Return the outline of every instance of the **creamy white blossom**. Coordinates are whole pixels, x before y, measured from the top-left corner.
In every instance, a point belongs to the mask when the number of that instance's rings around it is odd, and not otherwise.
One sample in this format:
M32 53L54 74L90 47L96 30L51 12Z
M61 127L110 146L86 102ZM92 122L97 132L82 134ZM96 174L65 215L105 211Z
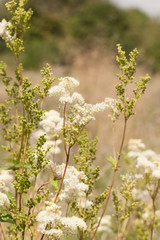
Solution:
M68 235L71 234L75 234L77 233L77 229L83 230L83 231L87 229L87 225L86 224L83 220L83 219L80 218L75 216L71 216L73 217L64 217L61 219L61 223L63 227L63 229L62 227L64 233Z
M68 77L63 77L59 79L60 83L58 84L61 86L67 91L71 92L72 91L77 87L79 86L79 81L72 77L66 76Z
M151 199L149 193L145 188L145 190L134 188L133 187L132 193L133 199L137 201L148 202L150 202Z
M74 104L70 107L70 111L68 111L67 118L67 123L70 125L82 126L88 124L91 120L95 120L95 115L100 112L102 112L109 107L107 105L105 102L98 103L94 105L90 104L88 104L84 102L83 104L77 104L79 103Z
M46 236L52 237L56 239L60 239L63 235L76 234L78 228L81 230L86 230L87 228L87 226L85 222L80 218L75 216L69 217L62 217L61 207L54 203L54 198L49 202L50 201L45 202L46 204L46 206L44 210L39 212L36 219L38 224L37 225L37 230L43 234L48 235Z
M89 209L93 204L93 202L89 200L84 197L80 198L78 200L78 205L80 208Z
M49 135L50 136L51 134L53 138L53 135L57 135L60 131L63 126L63 120L60 116L60 113L54 110L50 110L50 111L44 113L44 114L41 121L39 123L40 127L41 126L45 133Z
M10 35L10 32L8 28L11 24L12 23L8 22L4 19L0 22L0 37L3 39L7 41L10 41L14 38Z
M127 155L127 156L136 161L136 167L139 171L140 170L142 169L145 174L151 174L149 175L156 179L160 179L160 155L153 151L149 149L146 150L145 147L144 143L139 139L133 139L129 141L129 152Z
M78 199L86 196L86 191L88 191L88 185L83 182L87 179L83 171L77 171L75 167L71 166L68 166L66 172L63 183L63 188L59 196L59 199L62 201L68 202L68 203L76 199ZM58 165L54 164L52 164L52 172L55 179L61 179L63 175L65 166L65 164Z
M72 98L75 105L77 103L81 105L84 104L85 100L84 102L84 99L81 94L80 94L76 92L75 91L72 95Z
M0 193L0 206L6 206L10 204L9 200L6 194L5 194L1 192Z
M60 97L59 100L62 104L69 103L70 105L73 101L72 97L68 95L64 95Z
M52 229L46 230L45 229L44 234L48 236L51 236L53 238L51 239L56 239L56 240L60 239L63 235L63 231L60 229L54 229L50 228Z
M64 96L68 96L72 93L75 88L79 86L79 82L74 78L70 77L62 77L64 78L59 78L59 84L56 86L51 87L49 90L49 96L57 96L61 97Z
M44 211L39 212L36 219L38 223L37 228L37 230L43 234L50 235L54 237L56 236L59 239L62 235L62 231L55 226L61 222L61 216L62 214L59 206L56 204L52 202L46 202L47 205ZM52 227L50 229L46 229L46 226L49 224L51 224Z
M44 143L43 148L45 151L48 149L50 150L47 152L47 157L51 158L51 160L54 154L58 154L62 151L61 150L58 145L61 144L62 141L60 139L58 140L53 141L49 140Z
M110 98L106 98L103 102L95 104L89 104L85 102L83 97L79 93L75 92L73 92L75 88L79 85L79 82L75 79L70 77L67 77L59 79L59 83L57 86L53 86L49 91L49 96L55 96L59 97L59 101L63 104L69 104L69 108L67 105L66 118L66 125L71 126L83 126L87 124L92 120L95 120L95 114L99 112L102 112L107 109L111 109L113 111L111 112L116 111L116 102L114 99Z
M128 143L128 147L129 151L132 151L137 152L137 151L145 149L146 146L145 145L142 141L141 139L130 139Z
M12 172L13 171L7 170L0 170L0 189L4 191L2 192L6 192L13 191L14 188L13 187L12 180L13 182L14 178Z
M60 116L59 112L58 112L54 110L52 110L45 112L46 113L42 116L42 120L39 123L39 124L41 128L36 131L34 131L30 140L31 144L36 142L34 141L38 139L41 138L39 137L44 135L47 141L44 143L42 147L45 151L49 149L48 153L47 151L47 158L48 156L49 160L53 160L53 156L60 153L61 151L60 147L59 146L62 142L63 141L59 139L62 127L63 127L63 120Z

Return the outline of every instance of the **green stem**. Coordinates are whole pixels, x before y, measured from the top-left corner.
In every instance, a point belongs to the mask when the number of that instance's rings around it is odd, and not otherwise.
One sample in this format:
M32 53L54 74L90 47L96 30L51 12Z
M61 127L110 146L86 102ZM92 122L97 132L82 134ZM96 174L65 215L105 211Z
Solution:
M26 239L25 238L25 226L22 233L22 240Z

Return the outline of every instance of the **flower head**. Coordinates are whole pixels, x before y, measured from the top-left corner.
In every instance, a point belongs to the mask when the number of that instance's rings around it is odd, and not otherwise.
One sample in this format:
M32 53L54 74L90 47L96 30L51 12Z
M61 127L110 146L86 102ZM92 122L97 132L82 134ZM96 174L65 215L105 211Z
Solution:
M0 22L0 37L5 40L7 41L11 41L13 38L10 34L9 27L11 24L12 23L8 22L4 19Z
M6 206L10 204L9 200L6 194L0 192L0 206Z

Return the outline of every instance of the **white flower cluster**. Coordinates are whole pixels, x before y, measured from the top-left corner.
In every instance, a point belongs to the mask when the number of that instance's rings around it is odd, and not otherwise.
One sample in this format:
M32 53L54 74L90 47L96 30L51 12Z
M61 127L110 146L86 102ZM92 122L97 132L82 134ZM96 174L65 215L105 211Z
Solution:
M86 178L85 174L81 171L77 171L75 167L71 166L68 166L66 172L65 177L63 183L63 189L60 194L59 197L60 200L69 203L72 201L76 200L74 199L79 199L80 202L80 199L85 198L86 194L85 192L88 190L88 185L83 182ZM55 179L61 179L64 171L65 165L66 164L57 165L53 164L55 165L52 165L52 171Z
M104 102L98 103L94 105L90 104L88 104L84 102L83 104L79 104L77 103L71 106L70 111L68 111L67 119L67 123L70 125L81 126L83 126L87 124L92 120L95 120L95 114L99 112L103 112L106 108L107 110L107 104Z
M110 98L106 98L104 102L98 103L94 105L85 103L84 99L83 98L79 93L75 92L73 93L74 89L79 85L79 82L75 79L71 77L65 77L59 79L59 83L57 86L53 86L49 91L49 96L57 96L59 97L59 101L63 104L70 104L70 107L67 112L66 120L68 125L74 125L78 126L85 125L91 120L95 120L95 114L99 112L103 112L104 110L110 108L113 112L116 108L116 102L115 100Z
M71 99L71 94L74 90L75 88L79 86L79 82L75 79L71 77L63 77L65 78L60 78L59 80L59 84L56 86L52 86L54 87L50 88L49 92L49 96L56 96L60 97L60 102L64 103L67 102L71 103L72 101L71 102L72 97Z
M139 140L130 140L129 145L129 150L128 157L132 159L136 160L136 165L137 169L141 169L142 168L145 174L149 174L155 179L160 179L160 155L151 150L146 150L144 145L141 140L137 139Z
M45 112L43 116L41 122L40 120L39 124L42 128L44 132L45 133L46 133L49 139L54 136L55 136L59 135L59 131L60 133L62 126L63 128L63 120L60 116L59 112L58 112L54 110L50 110L50 111Z
M78 227L81 230L86 230L87 228L86 224L81 218L74 216L70 217L63 217L61 223L63 227L62 227L64 234L68 235L73 234L71 235L76 234Z
M52 160L53 159L53 155L59 154L61 151L60 147L59 149L59 144L63 143L61 142L63 141L59 139L57 140L48 140L44 143L43 148L44 150L48 150L46 149L50 148L48 152L47 153L47 157Z
M2 170L1 168L0 173L0 190L3 192L0 192L0 206L8 206L10 203L8 198L6 194L4 193L13 192L13 185L12 183L13 179L14 179L12 174L11 171L7 170Z
M111 232L111 227L112 225L111 220L111 216L109 215L105 215L102 219L100 225L98 229L98 232L107 232L107 233Z
M59 145L60 145L62 141L59 139L58 138L60 134L63 124L63 120L58 112L54 110L49 110L51 111L45 112L45 113L42 118L42 119L39 123L39 124L42 129L37 130L33 135L34 138L37 139L41 136L45 134L45 136L47 140L43 146L43 149L46 150L49 148L50 148L47 154L47 157L49 157L49 159L53 159L53 155L60 153L61 149L60 151Z
M143 143L141 139L130 139L128 143L128 148L130 152L138 152L146 148L145 144Z
M61 216L62 214L59 206L52 202L46 202L48 206L47 205L46 209L40 212L39 213L37 216L37 221L38 223L37 230L43 234L46 234L47 236L51 236L57 239L60 239L63 234L62 230L57 228L56 225L58 225L59 222L61 222ZM53 226L49 229L46 227L49 225Z
M6 206L10 204L9 200L6 194L5 194L1 192L0 193L0 206Z
M75 216L69 217L62 217L62 213L59 206L51 201L52 202L46 202L47 206L46 206L45 210L41 211L37 216L37 220L38 224L37 229L41 233L54 238L56 239L60 239L63 235L70 234L76 234L77 233L77 229L86 230L87 228L86 224L82 219Z
M132 193L133 199L136 201L146 202L149 203L150 201L150 197L149 193L145 188L145 190L134 188L133 187Z
M85 198L87 197L81 197L78 201L78 206L82 209L90 209L90 208L93 204L93 202L87 199Z
M0 173L0 188L3 192L7 192L11 191L12 193L13 189L13 185L12 182L14 178L11 171L9 170L2 170L1 168Z
M10 32L8 28L11 24L12 23L8 22L4 19L0 22L0 37L6 41L12 41L13 39L13 38L10 34Z

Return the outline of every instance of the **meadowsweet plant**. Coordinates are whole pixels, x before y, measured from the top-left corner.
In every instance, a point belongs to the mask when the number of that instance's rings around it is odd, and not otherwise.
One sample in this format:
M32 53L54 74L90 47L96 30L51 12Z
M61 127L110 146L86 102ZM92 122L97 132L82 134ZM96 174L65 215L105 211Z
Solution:
M114 107L111 108L111 114L110 116L112 120L113 124L113 158L112 155L109 159L113 166L113 175L111 181L111 186L110 184L108 195L106 199L103 211L99 220L96 228L93 234L92 238L93 240L99 227L104 214L108 204L112 191L113 185L115 180L116 172L117 172L121 156L125 138L126 133L127 123L130 117L135 114L134 111L135 106L137 101L145 91L146 89L147 83L150 79L150 78L147 74L146 77L141 78L137 81L135 81L135 77L134 77L136 70L135 65L136 67L136 60L138 53L137 49L134 49L129 55L129 61L126 56L125 51L123 51L121 46L118 43L117 47L118 51L117 62L120 68L120 73L118 74L117 75L119 82L115 87L116 89L117 99ZM122 138L119 149L118 153L117 154L114 139L115 132L114 129L115 122L117 121L121 114L124 120L124 125L123 129ZM135 84L135 87L132 92L132 95L128 94L128 89L130 84Z
M34 240L51 239L68 239L72 237L79 240L94 239L97 233L104 238L110 236L125 240L129 232L127 227L134 215L134 228L138 238L142 236L148 238L150 229L151 240L153 237L153 231L158 225L159 220L155 203L160 185L159 180L159 157L154 153L144 151L144 143L131 142L127 158L134 158L135 164L134 168L145 168L144 174L138 172L134 174L127 173L121 176L123 186L112 191L121 156L125 138L127 122L134 113L134 109L136 102L145 91L148 82L150 78L148 75L135 82L134 78L136 61L138 53L136 49L131 52L128 60L120 45L117 45L118 53L117 60L121 72L117 75L119 82L116 86L117 99L105 98L103 102L92 104L86 103L85 99L76 90L79 85L79 81L70 76L55 79L49 64L41 69L42 83L33 86L32 80L25 76L20 58L24 50L24 38L26 30L29 29L32 10L27 7L28 0L13 0L6 3L6 7L10 13L11 19L7 22L4 18L0 23L0 35L13 55L16 63L15 75L12 79L7 72L7 66L4 62L0 61L0 78L7 95L6 101L0 105L0 120L3 132L5 156L6 166L0 169L0 238L8 240L30 239ZM111 182L106 182L106 188L99 193L94 189L100 177L100 170L96 163L97 138L91 139L87 132L87 126L91 121L96 119L96 113L108 111L113 124L113 139L114 137L114 125L121 114L124 120L124 128L118 154L113 143L113 155L108 159L112 163L113 175ZM46 110L42 108L46 97L57 98L59 102L57 109ZM138 191L148 195L152 203L150 207L135 196ZM114 218L105 212L112 194L114 209ZM132 96L128 95L128 88L129 84L136 84L132 92ZM119 223L116 232L112 227L113 221ZM136 150L132 151L135 145L137 146ZM61 154L61 161L57 154Z

